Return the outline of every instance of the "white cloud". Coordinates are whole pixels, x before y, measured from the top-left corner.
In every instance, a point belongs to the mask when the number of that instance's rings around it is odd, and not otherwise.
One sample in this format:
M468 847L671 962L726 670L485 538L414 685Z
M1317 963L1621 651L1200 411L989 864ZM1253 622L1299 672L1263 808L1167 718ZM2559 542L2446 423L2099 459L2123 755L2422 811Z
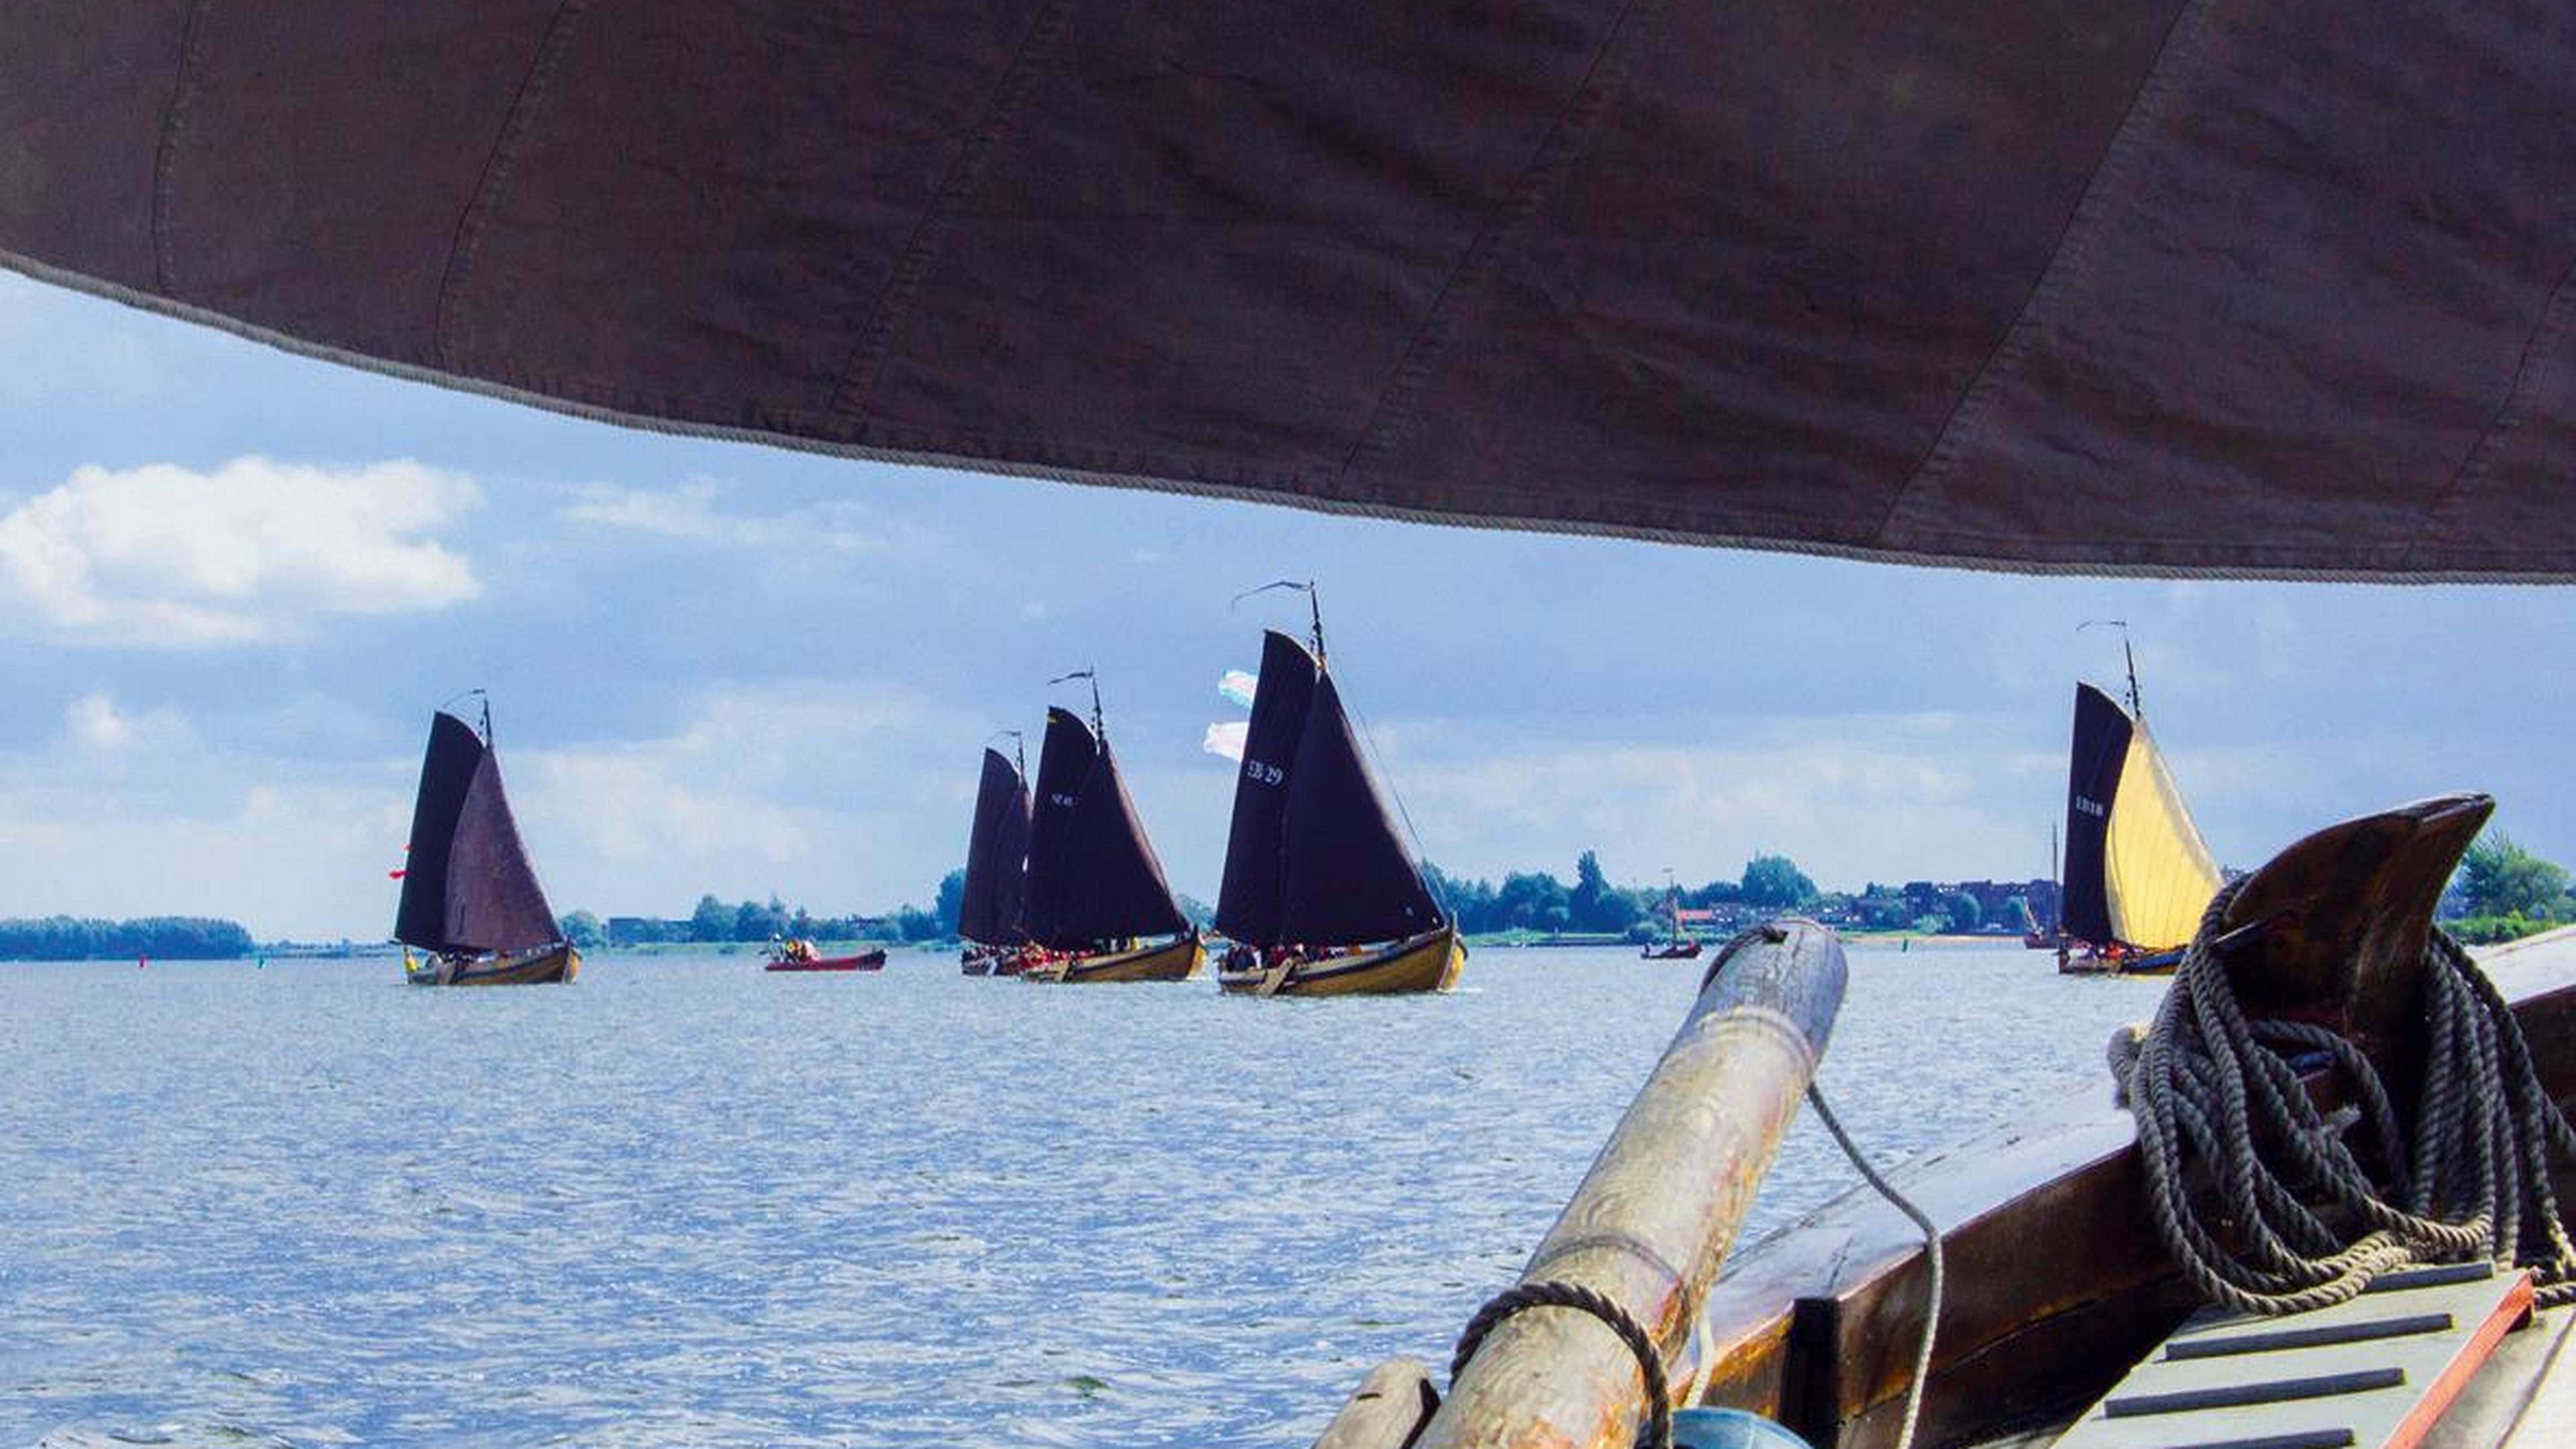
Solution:
M162 744L187 741L190 735L184 717L171 710L156 710L137 715L117 703L108 693L95 691L74 701L65 711L65 729L72 742L86 750L102 753L120 753L145 743Z
M829 502L767 515L727 514L716 507L731 486L702 477L668 490L628 489L598 482L575 489L575 501L561 511L567 519L718 547L752 549L822 550L841 554L874 553L886 547L881 535L861 526L868 512L855 503Z
M478 596L481 589L468 560L428 536L474 508L481 496L470 478L408 461L389 461L348 470L288 464L252 455L207 474L169 464L119 471L84 465L62 484L0 513L0 604L0 627L48 635L60 642L194 648L296 637L318 616L383 614L440 608Z
M890 908L903 900L926 905L940 870L925 864L961 856L975 781L970 744L978 728L898 686L799 681L757 689L712 691L678 730L667 737L528 752L504 760L523 831L558 908L682 915L703 890L731 897L778 895L823 911Z

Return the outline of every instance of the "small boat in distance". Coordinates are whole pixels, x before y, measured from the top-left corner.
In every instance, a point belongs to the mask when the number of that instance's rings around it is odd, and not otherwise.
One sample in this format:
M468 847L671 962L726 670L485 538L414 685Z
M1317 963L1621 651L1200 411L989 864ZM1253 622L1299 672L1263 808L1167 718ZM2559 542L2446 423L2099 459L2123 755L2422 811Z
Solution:
M1018 975L1025 967L1027 938L1019 925L1026 893L1031 817L1031 800L1016 730L1009 732L1015 740L1015 759L1006 759L989 746L984 751L959 908L958 933L968 944L960 953L960 970L969 977Z
M773 941L764 958L764 970L770 972L850 972L883 970L888 956L883 948L874 948L851 955L828 957L819 955L811 943L800 938L787 938Z
M1274 629L1267 632L1237 787L1215 923L1232 941L1217 976L1223 991L1257 996L1416 993L1449 989L1462 971L1465 952L1454 926L1431 895L1380 794L1325 664L1319 611L1311 583L1277 585L1307 592L1313 621L1312 650Z
M1031 942L1022 979L1060 983L1187 980L1197 973L1204 955L1198 935L1177 904L1118 772L1103 725L1095 679L1091 727L1070 711L1050 707L1041 753L1019 930ZM1050 682L1093 677L1088 669Z
M404 945L405 979L416 985L455 986L571 982L579 972L580 956L565 938L536 878L515 824L492 745L488 702L484 703L479 730L443 708L435 713L422 767L394 936ZM430 954L427 959L414 958L413 947Z
M2078 683L2074 712L2057 945L2059 971L2071 974L2169 974L2223 880L2144 721L2131 655L2127 709L2093 685Z
M1642 949L1641 958L1651 960L1688 960L1698 958L1702 950L1702 942L1684 932L1676 882L1668 869L1668 886L1664 913L1669 935L1664 942L1650 942Z
M2043 926L2028 899L2020 898L2020 909L2025 930L2023 938L2026 949L2041 950L2058 948L2064 941L2062 923ZM2050 859L2048 880L2059 881L2059 840L2057 825L2052 822ZM2063 913L2062 881L2056 913L2061 917Z

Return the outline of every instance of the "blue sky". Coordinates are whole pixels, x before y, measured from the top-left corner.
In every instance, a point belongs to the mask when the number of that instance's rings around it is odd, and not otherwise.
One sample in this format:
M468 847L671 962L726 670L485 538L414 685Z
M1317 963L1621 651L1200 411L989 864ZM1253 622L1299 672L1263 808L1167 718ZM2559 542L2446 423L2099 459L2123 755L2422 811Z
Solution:
M1214 681L1257 660L1257 629L1303 620L1293 598L1230 599L1276 577L1319 580L1334 665L1431 857L1456 874L1571 866L1586 847L1628 883L1733 876L1753 851L1785 851L1823 883L2040 874L2061 802L2072 681L2118 678L2118 636L2077 624L2116 616L2134 627L2149 716L2216 854L2245 866L2328 820L2453 787L2495 792L2501 828L2556 859L2572 859L2567 594L2534 588L2413 588L2021 578L1419 525L848 461L629 431L334 367L0 274L0 915L224 913L264 936L384 936L428 711L465 688L486 687L520 821L558 910L682 915L703 890L852 912L923 901L962 856L978 749L995 730L1039 728L1053 674L1096 665L1129 784L1177 889L1213 898L1232 768L1199 748L1207 723L1239 716Z

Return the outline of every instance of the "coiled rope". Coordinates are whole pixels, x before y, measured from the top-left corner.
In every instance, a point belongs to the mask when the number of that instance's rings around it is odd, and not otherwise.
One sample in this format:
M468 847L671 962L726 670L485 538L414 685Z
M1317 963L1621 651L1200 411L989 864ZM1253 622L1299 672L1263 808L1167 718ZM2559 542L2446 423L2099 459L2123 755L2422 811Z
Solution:
M2551 1151L2576 1162L2576 1132L2542 1086L2519 1022L2458 943L2434 929L2423 974L2426 1068L2411 1138L2402 1132L2383 1082L2353 1042L2312 1023L2247 1019L2213 947L2241 881L2224 887L2212 902L2141 1047L2127 1084L2157 1229L2189 1280L2210 1300L2241 1312L2280 1316L2348 1301L2380 1274L2415 1263L2485 1260L2534 1268L2543 1306L2576 1300L2576 1256L2549 1182ZM2338 1068L2354 1101L2330 1114L2319 1112L2300 1080L2300 1057ZM2365 1127L2387 1185L2375 1184L2345 1134ZM2185 1189L2185 1169L2195 1161L2206 1165L2211 1191L2197 1204ZM2229 1224L2238 1241L2222 1244L2215 1223Z

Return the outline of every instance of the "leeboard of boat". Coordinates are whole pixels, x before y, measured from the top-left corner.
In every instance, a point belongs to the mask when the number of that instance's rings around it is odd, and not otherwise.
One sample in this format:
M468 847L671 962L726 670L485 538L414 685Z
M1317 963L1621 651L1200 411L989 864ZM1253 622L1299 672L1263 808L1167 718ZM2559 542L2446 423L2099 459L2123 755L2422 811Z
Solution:
M1914 1159L1890 1175L1941 1227L1950 1270L1934 1370L1923 1408L1923 1439L1935 1443L1992 1436L2002 1424L2062 1421L2190 1313L2197 1301L2148 1231L2131 1117L2113 1104L2107 1071L2097 1100L2074 1103ZM1750 1409L1780 1418L1819 1449L1872 1449L1893 1443L1925 1298L1920 1233L1864 1188L1839 1199L1739 1256L1706 1299L1692 1362L1676 1370L1677 1398ZM2480 964L2516 1011L2547 1089L2564 1104L2576 1099L2576 929L2480 954ZM2576 1193L2576 1174L2560 1174L2561 1201Z
M2268 1318L2206 1311L2195 1315L2140 1363L2057 1440L2058 1449L2160 1449L2173 1445L2275 1445L2282 1449L2414 1449L2508 1332L2528 1317L2533 1303L2530 1274L2477 1264L2389 1275L2349 1302L2312 1312Z

